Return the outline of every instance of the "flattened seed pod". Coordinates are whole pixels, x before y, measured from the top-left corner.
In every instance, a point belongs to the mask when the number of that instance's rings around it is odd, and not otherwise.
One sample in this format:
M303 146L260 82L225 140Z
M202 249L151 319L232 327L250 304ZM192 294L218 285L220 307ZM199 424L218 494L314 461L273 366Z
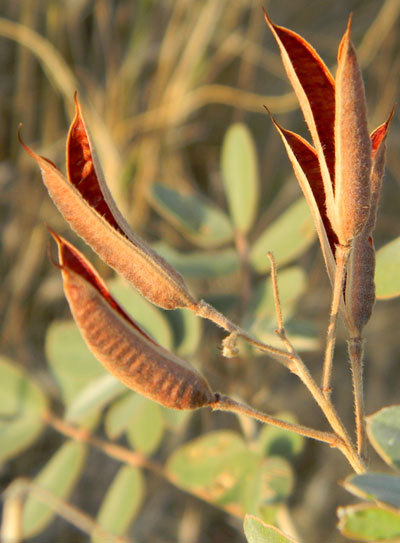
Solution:
M167 407L177 409L195 409L212 404L216 399L206 380L185 362L166 350L157 343L132 319L128 316L111 295L105 284L91 265L75 247L60 236L52 232L59 249L59 265L62 271L65 293L77 325L88 347L103 366L126 386L151 399Z
M38 164L41 170L43 180L53 201L70 225L92 248L102 259L135 286L151 302L166 309L173 309L181 307L193 309L198 305L189 292L180 274L146 244L129 226L119 211L106 184L85 124L77 97L75 96L76 113L70 128L67 145L67 179L55 165L45 158L37 154L20 140L23 147Z

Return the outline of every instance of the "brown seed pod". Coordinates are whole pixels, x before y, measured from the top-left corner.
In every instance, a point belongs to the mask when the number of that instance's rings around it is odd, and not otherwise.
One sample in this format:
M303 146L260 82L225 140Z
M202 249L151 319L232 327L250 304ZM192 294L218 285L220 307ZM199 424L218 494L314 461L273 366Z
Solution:
M345 300L349 321L351 337L360 337L362 330L370 318L375 300L375 286L374 282L375 262L375 250L372 235L375 225L377 209L379 201L385 165L386 146L385 141L389 126L394 113L394 108L387 121L380 126L371 134L372 150L371 189L371 202L369 216L360 234L354 239L352 250L348 264L345 291Z
M52 162L38 155L18 138L23 147L37 162L41 170L43 180L53 201L70 225L92 248L102 259L135 286L151 302L166 309L173 309L181 307L193 309L198 305L189 292L180 274L146 244L137 234L133 232L120 213L105 182L88 134L77 97L75 96L76 113L69 132L67 147L67 163L68 179L63 175Z
M76 323L89 349L108 371L128 387L149 398L167 407L175 409L194 409L213 404L216 399L206 380L185 362L166 350L157 343L132 319L128 316L111 295L107 287L92 266L76 248L62 237L52 232L59 249L59 266L63 274L64 290Z
M371 142L368 130L365 92L361 73L354 48L350 40L351 18L339 47L335 94L335 224L335 230L341 244L348 245L355 236L360 233L368 218L371 194L370 176L371 172Z

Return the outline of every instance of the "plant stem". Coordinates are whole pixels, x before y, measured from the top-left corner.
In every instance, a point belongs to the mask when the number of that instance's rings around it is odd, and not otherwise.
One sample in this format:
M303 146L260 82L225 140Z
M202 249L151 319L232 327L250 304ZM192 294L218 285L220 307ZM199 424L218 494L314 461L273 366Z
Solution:
M324 395L311 375L307 367L294 348L286 333L283 322L279 293L276 264L272 253L267 253L271 263L271 276L273 288L274 299L278 325L276 332L288 350L292 357L293 365L292 372L296 374L307 388L323 412L335 433L342 438L342 442L337 444L356 472L359 473L366 471L362 461L355 450L347 431L342 422L328 396Z
M164 479L174 486L178 486L174 476L166 470L163 466L156 462L147 458L141 454L130 450L124 447L97 437L84 428L76 428L66 421L48 411L43 414L44 422L63 435L72 439L89 444L115 460L131 466L147 469ZM190 493L207 502L218 506L228 513L240 518L243 518L243 512L237 504L229 504L219 505L214 502L213 497L203 490L197 488L192 490L186 490Z
M271 416L260 411L254 409L227 396L221 395L216 395L218 396L215 402L209 406L214 410L227 411L241 415L245 415L264 423L270 424L277 427L296 433L303 436L327 443L332 447L338 447L343 443L341 438L332 433L320 431L304 426L288 422Z
M19 518L14 518L14 533L19 527L22 531L23 514L22 503L26 498L26 495L29 493L71 524L83 532L89 535L98 537L105 541L111 541L117 543L131 543L130 539L126 537L113 534L100 526L96 521L87 514L66 502L48 490L27 479L19 478L12 482L5 491L4 496L5 500L1 535L2 537L1 541L12 543L18 543L22 539L12 538L7 535L8 525L9 519L7 518L9 513L7 505L12 502L18 501L21 502L20 513ZM20 526L15 525L19 522Z
M347 262L350 250L350 246L346 246L338 245L336 248L336 266L333 290L332 302L331 306L330 319L327 332L327 339L324 362L323 371L322 390L325 396L329 398L331 394L331 377L335 343L337 323L344 281Z
M286 351L261 342L232 322L221 313L217 311L214 307L202 300L197 305L195 311L196 315L209 320L231 333L232 344L235 341L236 337L241 337L253 346L258 348L262 351L267 353L290 370L292 365L291 359L291 355Z
M359 337L355 338L351 338L348 342L348 350L351 364L353 385L354 392L355 412L357 443L357 448L358 452L363 458L367 459L367 451L366 428L364 412L363 371L363 355L364 351L362 338Z

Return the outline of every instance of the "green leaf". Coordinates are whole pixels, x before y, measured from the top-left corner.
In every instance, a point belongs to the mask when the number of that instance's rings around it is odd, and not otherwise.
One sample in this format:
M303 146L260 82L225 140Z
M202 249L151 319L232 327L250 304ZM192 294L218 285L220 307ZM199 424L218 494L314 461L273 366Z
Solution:
M174 452L168 460L167 465L167 470L171 475L177 485L194 493L198 492L202 495L206 494L210 501L221 505L235 501L239 502L243 479L247 472L260 461L258 455L247 449L242 439L236 433L228 431L216 431L205 435L186 444Z
M400 476L380 473L366 473L359 475L353 475L349 477L344 481L343 485L347 490L355 495L365 499L376 500L386 503L400 509Z
M293 432L269 425L264 425L262 428L258 437L257 444L261 453L267 456L279 456L290 460L300 454L304 448L305 442L305 438ZM279 419L294 423L298 422L296 418L293 414L284 412L286 413L279 413L276 415Z
M37 439L44 426L42 419L47 403L46 399L40 388L31 380L27 374L12 361L4 357L0 357L0 461L4 462L7 459L17 454Z
M245 513L254 513L260 516L263 506L274 504L281 502L289 496L293 489L294 479L293 471L290 465L285 459L277 457L271 457L267 458L261 458L258 463L253 466L253 469L246 474L241 494L241 499Z
M126 431L128 440L134 449L146 455L150 455L156 451L162 439L164 432L164 425L160 406L156 403L140 395L135 395L133 405L132 416Z
M124 534L132 521L137 514L144 498L144 480L141 472L137 467L123 466L118 472L109 488L103 500L98 514L96 520L99 525L110 533L116 536ZM104 536L95 533L92 537L92 543L104 543Z
M161 215L174 225L183 235L196 244L203 247L216 247L226 243L233 239L233 231L228 217L217 207L196 193L190 194L184 194L160 184L153 184L151 191L152 202Z
M181 253L172 248L164 242L159 242L151 246L176 269L186 278L203 279L210 279L224 276L235 273L239 268L239 258L236 250L229 248L211 251L189 252Z
M270 251L274 254L277 265L282 266L293 260L304 252L315 239L315 231L313 221L306 202L304 198L299 198L296 202L291 205L283 214L264 231L254 244L250 252L250 261L256 271L260 273L264 273L270 269L270 264L267 254Z
M75 397L92 381L98 377L108 375L106 371L103 367L90 352L74 322L71 320L54 322L47 330L45 348L48 361L52 372L61 389L62 397L65 404L70 404Z
M150 400L133 392L129 392L113 404L108 411L105 418L105 428L108 436L112 439L116 439L126 432L128 440L134 449L148 455L152 454L160 444L164 431L164 422L161 406Z
M34 483L40 487L46 489L59 498L66 500L70 494L82 470L86 456L87 449L84 444L71 441L68 441L58 449L58 450L34 479ZM24 538L31 537L37 534L45 528L51 521L55 514L50 507L30 493L24 505L23 512L23 530Z
M174 311L166 311L166 316L170 323L174 333L174 352L184 358L188 358L194 354L200 342L202 335L202 319L198 318L193 312L187 309L178 309Z
M78 423L84 421L90 416L100 413L104 407L117 397L121 395L128 388L111 375L107 374L93 380L84 388L79 393L70 404L66 412L65 417L69 422Z
M367 430L369 439L374 448L387 464L395 468L400 469L400 406L395 406L385 407L373 415L367 417Z
M190 419L193 413L189 410L179 410L171 409L160 405L163 419L166 427L173 431L179 432L183 430Z
M376 253L376 265L375 274L376 294L377 298L384 299L392 298L400 295L400 275L399 271L400 267L400 236L389 243L380 248Z
M244 523L244 530L248 543L298 543L293 539L286 535L274 526L268 525L263 522L258 518L251 515L246 515Z
M225 190L228 202L230 213L234 223L239 231L246 232L251 228L255 218L257 207L259 187L259 181L256 148L250 132L244 124L237 123L230 126L225 135L222 148L221 167Z
M157 308L149 302L135 290L123 279L119 277L108 283L111 292L115 298L121 302L121 304L128 314L135 320L158 342L167 349L171 351L173 343L172 333L167 320L161 310Z
M389 540L393 542L393 538L400 538L400 513L373 505L365 504L359 504L351 506L338 508L339 523L338 527L342 534L347 537L365 541L378 540L383 542Z
M118 439L126 430L132 418L132 413L136 404L136 393L129 391L112 404L106 413L104 422L107 435L110 439Z

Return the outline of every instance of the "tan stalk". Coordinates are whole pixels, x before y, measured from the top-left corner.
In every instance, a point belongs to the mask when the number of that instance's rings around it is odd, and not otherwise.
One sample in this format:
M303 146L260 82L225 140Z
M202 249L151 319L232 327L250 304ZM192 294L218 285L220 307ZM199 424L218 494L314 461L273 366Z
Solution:
M273 284L274 300L279 328L276 332L292 356L293 365L292 372L297 375L309 391L314 399L321 409L336 435L340 437L342 445L338 444L338 447L358 474L365 471L365 466L354 447L346 429L343 424L332 403L323 393L311 375L308 369L301 358L295 350L286 333L283 323L277 278L276 264L271 253L268 254L271 262L271 277Z
M331 377L335 344L337 323L343 289L346 273L347 262L351 247L338 245L336 251L336 269L330 315L330 319L327 332L327 338L324 361L323 372L322 389L325 396L329 398L331 394Z
M10 533L5 530L10 530L8 515L13 512L7 508L17 501L22 503L26 499L28 494L33 496L57 514L81 531L89 535L98 537L105 541L109 541L115 543L130 543L132 539L122 536L116 536L102 527L92 518L87 514L66 502L53 493L46 489L27 479L19 478L11 483L4 493L5 502L3 512L3 520L0 534L2 543L19 543L23 540L16 537L10 537ZM22 531L22 510L21 508L20 523L20 531ZM18 527L14 526L14 535L17 534Z
M218 395L218 397L214 404L209 406L214 410L218 410L227 411L241 415L245 415L264 423L269 424L282 429L290 431L303 436L327 443L332 447L336 447L342 450L344 446L342 439L332 433L320 431L315 429L285 421L271 416L255 409L224 395Z
M364 351L363 347L364 341L361 337L357 338L351 338L348 342L348 349L352 373L354 397L355 418L356 426L357 446L358 454L362 456L365 460L367 457L367 450L366 427L365 415L363 381L363 355Z

